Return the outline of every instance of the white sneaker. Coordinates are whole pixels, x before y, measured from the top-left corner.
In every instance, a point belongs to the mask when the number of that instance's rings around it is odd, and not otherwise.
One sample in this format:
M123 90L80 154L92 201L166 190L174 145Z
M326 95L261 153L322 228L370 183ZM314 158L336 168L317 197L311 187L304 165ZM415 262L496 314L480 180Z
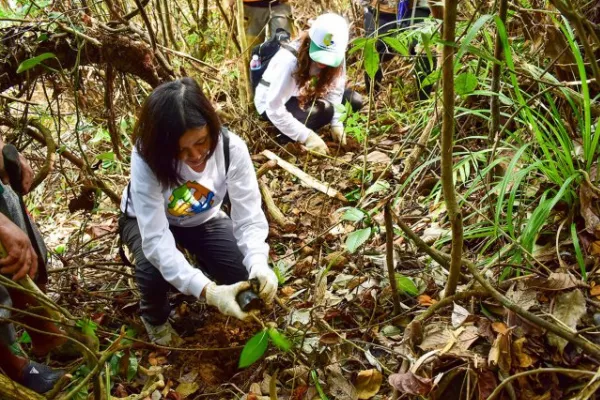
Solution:
M150 340L152 342L159 345L166 346L177 346L181 344L182 340L172 326L168 321L161 325L153 325L149 323L142 317L141 319L145 327Z

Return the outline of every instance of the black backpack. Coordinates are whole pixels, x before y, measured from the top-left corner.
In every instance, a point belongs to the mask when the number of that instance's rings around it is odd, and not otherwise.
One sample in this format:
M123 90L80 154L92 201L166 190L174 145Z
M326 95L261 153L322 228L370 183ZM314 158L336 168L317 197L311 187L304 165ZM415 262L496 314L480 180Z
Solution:
M286 43L290 42L291 37L289 33L282 28L278 28L274 36L270 39L254 47L251 52L251 61L255 54L260 62L260 67L256 69L250 68L250 76L253 92L260 82L268 87L270 83L262 79L264 72L267 68L270 61L279 50L282 47L289 51L297 57L297 51Z

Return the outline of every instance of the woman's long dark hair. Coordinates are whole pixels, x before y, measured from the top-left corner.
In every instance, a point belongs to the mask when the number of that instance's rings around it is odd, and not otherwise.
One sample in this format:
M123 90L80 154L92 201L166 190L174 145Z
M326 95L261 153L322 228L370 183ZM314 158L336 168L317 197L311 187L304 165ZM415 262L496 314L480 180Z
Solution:
M294 71L293 76L300 89L299 102L301 107L319 98L324 98L331 89L334 84L336 79L343 71L343 65L336 67L326 67L320 70L319 74L316 78L316 83L313 83L313 77L310 76L310 70L312 62L309 53L309 49L311 40L307 32L303 32L299 38L300 46L298 50L297 65L297 69Z
M155 175L163 188L171 187L183 182L178 170L179 156L179 139L188 130L207 126L211 140L211 147L208 157L212 156L217 145L221 127L220 121L213 106L203 93L200 87L192 78L188 77L162 84L155 89L145 101L139 114L133 133L133 140L139 153Z

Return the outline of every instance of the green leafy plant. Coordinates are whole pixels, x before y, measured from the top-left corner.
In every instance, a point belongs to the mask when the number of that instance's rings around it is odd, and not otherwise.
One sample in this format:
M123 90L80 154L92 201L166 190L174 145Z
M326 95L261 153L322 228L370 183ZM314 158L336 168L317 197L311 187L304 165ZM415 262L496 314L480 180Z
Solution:
M275 327L269 327L263 329L248 340L242 351L238 364L239 368L245 368L251 365L262 357L268 348L270 341L280 350L286 352L290 351L292 348L292 343L285 335Z
M277 277L279 285L282 285L289 280L292 276L292 271L293 273L291 266L283 260L279 260L274 266L273 270L274 270L275 274Z

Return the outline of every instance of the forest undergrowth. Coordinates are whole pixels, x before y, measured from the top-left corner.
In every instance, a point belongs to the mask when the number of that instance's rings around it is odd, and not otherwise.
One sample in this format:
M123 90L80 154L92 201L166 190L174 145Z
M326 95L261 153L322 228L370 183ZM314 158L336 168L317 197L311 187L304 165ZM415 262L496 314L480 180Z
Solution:
M434 19L384 40L400 54L383 64L385 75L381 91L365 86L363 74L374 75L379 62L374 39L363 39L361 7L334 1L293 3L297 28L326 8L341 12L354 22L348 59L349 83L369 101L358 114L347 110L344 121L349 139L344 147L334 142L326 129L321 132L332 152L328 157L316 156L297 144L277 145L272 132L247 102L239 46L245 42L235 24L239 9L211 1L151 2L146 16L131 14L141 2L99 2L77 8L51 2L0 1L0 57L7 62L0 70L2 136L22 149L38 172L35 191L25 199L43 233L50 253L48 299L70 312L55 319L101 341L99 353L69 363L45 360L70 372L53 396L58 399L363 399L594 399L599 386L600 342L600 114L598 72L600 9L592 2L534 1L460 2L454 46L443 38L442 22ZM174 349L149 344L141 323L133 269L120 258L117 229L118 201L127 181L134 114L154 85L167 79L187 75L197 78L216 105L223 123L246 140L256 168L270 226L271 261L279 280L278 302L249 323L228 319L195 299L172 292L173 320L185 343ZM427 79L435 88L430 98L419 101L414 80L415 58L408 49L415 40L416 51L437 67ZM442 160L449 98L454 103L453 128L449 156ZM20 388L0 392L13 398L43 398ZM28 350L27 327L19 327L19 343ZM454 77L451 94L442 83L446 73ZM457 204L448 208L448 181ZM443 58L445 44L454 51L453 59ZM465 244L452 249L460 233ZM457 278L457 286L448 285L449 275Z

